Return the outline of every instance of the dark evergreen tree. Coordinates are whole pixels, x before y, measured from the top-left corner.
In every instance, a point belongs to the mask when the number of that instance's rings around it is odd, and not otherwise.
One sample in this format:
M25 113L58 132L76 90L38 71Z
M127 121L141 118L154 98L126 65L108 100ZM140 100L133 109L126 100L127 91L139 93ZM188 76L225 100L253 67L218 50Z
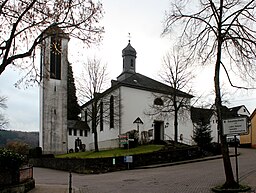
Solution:
M201 149L205 149L209 147L213 138L211 136L211 132L212 132L209 124L204 122L205 121L199 121L195 126L195 128L193 132L193 136L192 138Z
M79 118L80 110L80 106L78 105L76 93L76 89L74 81L73 72L71 64L69 62L68 67L68 75L67 92L67 116L68 120L78 120Z

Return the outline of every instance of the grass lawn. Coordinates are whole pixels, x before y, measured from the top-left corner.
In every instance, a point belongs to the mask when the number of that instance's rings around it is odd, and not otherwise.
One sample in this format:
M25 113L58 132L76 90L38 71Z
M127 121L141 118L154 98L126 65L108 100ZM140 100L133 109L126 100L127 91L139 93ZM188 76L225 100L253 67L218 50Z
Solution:
M130 155L139 154L148 153L160 150L163 146L164 145L143 145L145 146L141 146L134 148L128 150L128 149L119 148L115 149L108 150L104 150L97 152L89 151L76 153L72 153L60 155L57 155L56 158L97 158L110 157L114 157Z

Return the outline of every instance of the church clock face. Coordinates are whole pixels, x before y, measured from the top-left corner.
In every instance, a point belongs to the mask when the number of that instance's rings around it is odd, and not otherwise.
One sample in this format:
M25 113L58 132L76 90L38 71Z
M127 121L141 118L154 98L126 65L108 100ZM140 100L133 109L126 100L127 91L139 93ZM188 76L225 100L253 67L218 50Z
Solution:
M50 78L55 79L61 79L61 58L62 52L61 47L62 49L61 43L61 39L55 36L56 37L51 37L50 59Z

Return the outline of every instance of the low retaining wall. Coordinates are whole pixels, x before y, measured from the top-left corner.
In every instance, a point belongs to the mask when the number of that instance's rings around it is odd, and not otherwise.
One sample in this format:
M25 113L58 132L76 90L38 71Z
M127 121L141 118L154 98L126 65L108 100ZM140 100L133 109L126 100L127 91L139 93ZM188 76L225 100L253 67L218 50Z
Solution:
M86 159L64 158L31 158L29 163L36 167L42 167L55 169L60 170L64 170L79 173L102 173L123 170L127 168L127 163L124 162L124 155L119 157L112 158L102 158ZM133 155L133 163L130 163L129 166L130 168L161 163L167 163L185 160L193 159L201 157L201 155L197 148L193 147L189 147L191 148L173 150L169 151L160 151L151 153L143 154Z
M29 179L31 180L27 180L27 181L20 184L10 186L0 187L0 193L26 193L35 188L35 180L33 179Z
M30 165L26 165L21 168L17 169L0 169L0 193L23 193L27 192L35 187L35 182L33 178L33 167Z

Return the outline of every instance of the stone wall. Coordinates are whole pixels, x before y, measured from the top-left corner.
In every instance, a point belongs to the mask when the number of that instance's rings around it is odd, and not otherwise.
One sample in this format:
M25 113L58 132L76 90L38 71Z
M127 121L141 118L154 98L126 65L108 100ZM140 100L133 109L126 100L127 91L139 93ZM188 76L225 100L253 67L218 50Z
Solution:
M124 155L119 157L112 158L102 158L86 159L64 158L34 158L30 159L30 163L34 165L32 166L38 167L53 168L51 169L64 170L79 173L102 173L123 170L127 168L127 163L124 162ZM185 149L168 151L160 151L152 153L133 155L133 163L129 164L129 167L132 168L148 165L163 163L170 163L172 162L199 158L201 155L196 147L190 147Z

